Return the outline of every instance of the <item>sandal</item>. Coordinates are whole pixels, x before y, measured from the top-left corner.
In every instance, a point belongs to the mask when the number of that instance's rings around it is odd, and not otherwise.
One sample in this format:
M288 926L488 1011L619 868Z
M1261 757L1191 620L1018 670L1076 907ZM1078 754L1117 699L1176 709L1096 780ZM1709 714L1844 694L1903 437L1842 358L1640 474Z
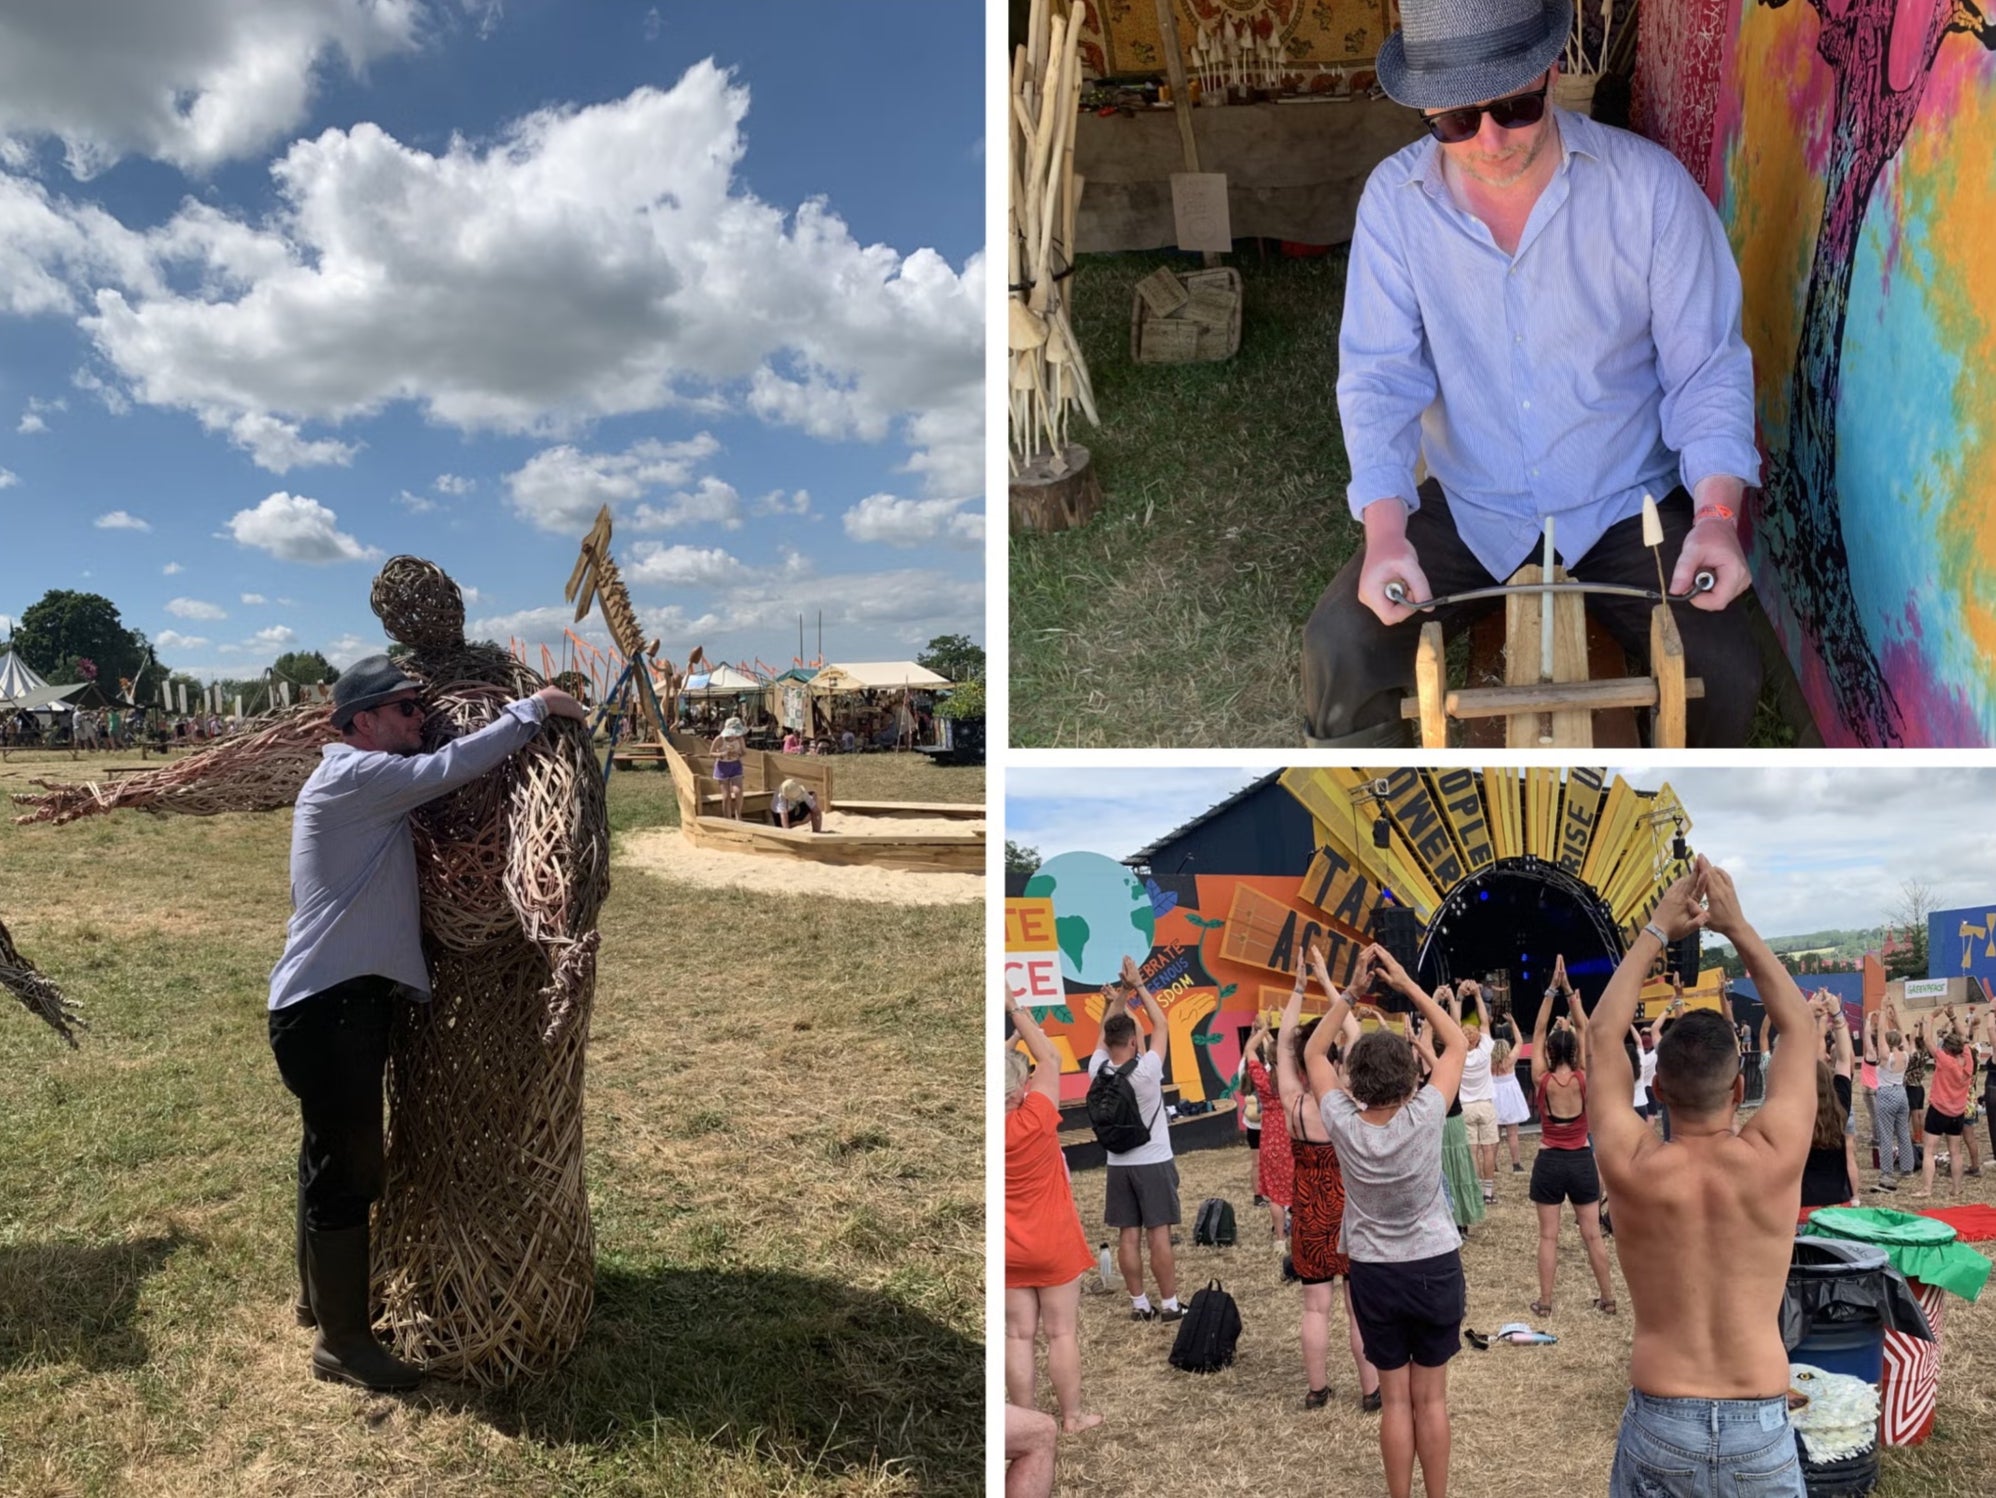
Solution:
M1613 1298L1602 1298L1598 1297L1593 1300L1593 1306L1605 1315L1612 1316L1617 1315L1617 1304Z
M1373 1393L1361 1395L1360 1407L1362 1413L1377 1413L1381 1411L1383 1403L1383 1394L1376 1389Z
M1552 1304L1535 1300L1529 1304L1530 1311L1536 1316L1543 1318L1549 1318L1553 1312Z
M1303 1406L1306 1410L1323 1408L1328 1404L1332 1391L1329 1385L1322 1388L1307 1390Z
M1464 1337L1475 1350L1488 1350L1490 1343L1489 1337L1466 1326L1463 1330Z

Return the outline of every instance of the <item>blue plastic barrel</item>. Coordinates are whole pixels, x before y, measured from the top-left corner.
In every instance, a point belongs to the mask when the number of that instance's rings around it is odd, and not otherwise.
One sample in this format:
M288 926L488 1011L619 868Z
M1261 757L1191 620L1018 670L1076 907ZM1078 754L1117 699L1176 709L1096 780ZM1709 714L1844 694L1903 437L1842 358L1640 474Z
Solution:
M1786 1292L1809 1310L1809 1324L1802 1338L1787 1348L1791 1361L1812 1364L1829 1372L1857 1377L1876 1387L1882 1382L1885 1333L1875 1279L1890 1272L1890 1261L1883 1251L1867 1244L1803 1236L1796 1239Z

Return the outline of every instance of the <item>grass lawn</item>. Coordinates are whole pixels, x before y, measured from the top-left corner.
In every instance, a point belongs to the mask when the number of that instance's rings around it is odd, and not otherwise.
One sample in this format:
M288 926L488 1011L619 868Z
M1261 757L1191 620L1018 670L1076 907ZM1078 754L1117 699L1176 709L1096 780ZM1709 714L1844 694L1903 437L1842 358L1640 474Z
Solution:
M267 1050L264 992L288 916L288 812L200 819L120 815L57 829L0 824L0 912L23 952L83 1004L91 1028L74 1054L6 996L0 1037L0 1493L55 1498L100 1494L971 1493L983 1485L983 1219L981 1027L982 906L802 902L680 883L613 866L585 1097L586 1165L597 1249L597 1305L579 1350L553 1377L502 1392L432 1381L410 1398L376 1397L308 1377L309 1334L291 1325L293 1173L299 1120ZM917 754L840 758L838 789L855 798L982 801L983 769L936 767ZM609 810L619 832L675 819L668 776L618 772ZM114 760L18 751L0 765L0 792L27 789L30 776L100 776Z
M1137 366L1130 357L1128 331L1133 284L1162 263L1183 270L1195 260L1168 252L1082 257L1073 284L1076 328L1093 377L1102 427L1076 420L1075 439L1089 447L1105 491L1105 509L1084 527L1058 534L1010 536L1010 709L1013 744L1031 747L1297 746L1303 741L1299 686L1300 633L1319 595L1362 539L1344 500L1349 471L1334 395L1346 259L1342 246L1322 257L1293 259L1246 250L1227 259L1244 277L1241 351L1225 363ZM1755 748L1795 743L1771 680L1748 742ZM1453 673L1460 685L1468 655L1458 649Z
M1217 1276L1238 1302L1244 1327L1234 1367L1205 1377L1185 1374L1167 1365L1174 1326L1131 1323L1124 1293L1085 1288L1080 1306L1084 1404L1108 1417L1103 1427L1060 1440L1058 1493L1121 1493L1193 1486L1210 1493L1315 1493L1330 1498L1370 1498L1383 1490L1377 1415L1361 1414L1342 1310L1334 1301L1328 1365L1334 1397L1324 1410L1303 1411L1299 1289L1282 1283L1266 1210L1252 1207L1253 1156L1244 1146L1192 1152L1178 1158L1186 1223L1205 1196L1224 1196L1236 1207L1240 1242L1227 1250L1180 1244L1177 1264L1182 1298ZM1450 1491L1476 1498L1532 1498L1604 1493L1627 1385L1633 1319L1611 1239L1609 1260L1621 1314L1606 1318L1589 1305L1596 1291L1569 1207L1563 1211L1553 1316L1535 1318L1537 1225L1524 1174L1513 1174L1500 1147L1499 1201L1463 1244L1469 1326L1488 1333L1509 1320L1537 1324L1561 1338L1557 1346L1465 1348L1448 1365L1452 1450ZM1925 1445L1883 1451L1877 1498L1975 1498L1988 1493L1996 1454L1996 1286L1974 1303L1947 1301L1935 1433ZM1074 1176L1075 1196L1090 1245L1103 1241L1103 1172L1089 1169ZM1996 1173L1964 1181L1963 1201L1996 1202ZM1895 1196L1865 1197L1866 1204L1911 1207L1905 1188ZM1528 1173L1537 1140L1520 1141ZM1042 1375L1041 1407L1055 1408Z

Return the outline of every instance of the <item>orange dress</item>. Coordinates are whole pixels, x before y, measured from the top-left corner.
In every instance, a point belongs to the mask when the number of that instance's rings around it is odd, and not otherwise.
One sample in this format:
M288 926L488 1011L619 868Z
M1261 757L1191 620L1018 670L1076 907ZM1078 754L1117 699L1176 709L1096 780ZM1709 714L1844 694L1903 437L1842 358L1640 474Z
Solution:
M1005 1281L1007 1288L1042 1288L1068 1284L1096 1262L1085 1241L1063 1156L1057 1140L1059 1112L1042 1092L1029 1091L1020 1106L1006 1115Z

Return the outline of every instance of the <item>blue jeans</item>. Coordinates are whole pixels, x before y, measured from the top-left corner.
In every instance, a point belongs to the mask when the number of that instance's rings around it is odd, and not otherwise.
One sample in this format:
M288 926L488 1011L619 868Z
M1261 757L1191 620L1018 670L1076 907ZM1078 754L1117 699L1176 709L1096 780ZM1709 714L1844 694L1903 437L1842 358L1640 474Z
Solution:
M1719 1400L1656 1397L1632 1390L1625 1410L1611 1473L1610 1498L1804 1498L1805 1489L1795 1437L1788 1424L1785 1399Z

